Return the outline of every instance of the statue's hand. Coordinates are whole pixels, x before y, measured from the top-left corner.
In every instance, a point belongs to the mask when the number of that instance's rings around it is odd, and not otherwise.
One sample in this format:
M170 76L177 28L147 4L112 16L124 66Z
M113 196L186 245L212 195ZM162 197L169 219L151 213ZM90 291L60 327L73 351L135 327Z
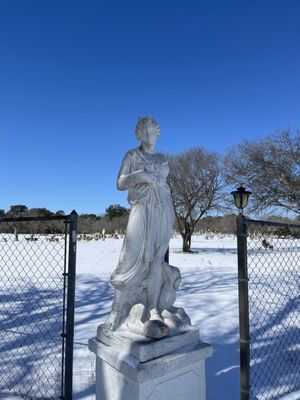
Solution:
M154 174L149 172L141 172L139 175L140 184L141 183L152 184L156 182L156 178Z

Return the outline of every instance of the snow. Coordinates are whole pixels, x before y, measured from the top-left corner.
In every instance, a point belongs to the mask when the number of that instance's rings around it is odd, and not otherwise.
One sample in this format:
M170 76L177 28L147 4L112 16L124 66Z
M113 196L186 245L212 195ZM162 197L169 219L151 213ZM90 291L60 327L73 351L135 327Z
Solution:
M192 254L181 253L182 242L180 237L172 238L170 244L170 263L180 268L182 276L182 281L175 305L184 307L195 326L199 327L202 340L211 344L214 349L214 355L206 361L207 391L207 400L236 400L240 399L239 388L239 339L238 316L237 253L235 237L220 237L216 235L206 238L202 236L194 236L192 240ZM117 264L122 244L122 239L107 239L103 241L78 242L76 293L74 356L74 399L95 400L95 356L88 349L88 339L95 336L98 325L104 321L110 309L113 293L109 280L111 274ZM300 391L281 398L283 400L300 400ZM14 399L16 398L0 392L0 399ZM287 288L278 295L283 300ZM257 296L255 306L259 307L261 299ZM274 297L274 291L270 291L269 295ZM277 260L280 267L280 253ZM271 323L268 335L273 327ZM299 344L295 343L295 346L299 349ZM258 364L262 360L256 359Z
M298 391L283 397L281 400L300 400L300 390Z

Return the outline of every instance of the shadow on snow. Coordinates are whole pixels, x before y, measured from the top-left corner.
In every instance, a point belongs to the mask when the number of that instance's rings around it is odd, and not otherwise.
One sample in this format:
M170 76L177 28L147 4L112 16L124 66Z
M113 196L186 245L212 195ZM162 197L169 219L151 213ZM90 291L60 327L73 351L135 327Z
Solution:
M0 389L26 396L46 397L61 396L62 340L60 334L62 330L62 291L58 289L46 289L38 288L32 285L25 287L16 286L0 295L1 310L0 351L0 362L1 378Z

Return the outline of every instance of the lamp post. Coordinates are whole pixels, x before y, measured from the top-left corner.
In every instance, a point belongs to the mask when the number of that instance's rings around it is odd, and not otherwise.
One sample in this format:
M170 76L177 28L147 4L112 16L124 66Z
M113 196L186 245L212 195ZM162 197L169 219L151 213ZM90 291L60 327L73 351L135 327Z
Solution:
M246 188L242 186L241 186L237 188L237 190L231 192L232 196L233 195L235 205L240 211L241 216L243 213L243 209L247 206L249 197L252 193L253 192L247 191L246 192Z
M250 191L246 191L246 187L239 186L236 191L230 192L233 196L235 205L239 210L239 214L237 218L237 233L238 277L239 310L240 351L240 400L250 400L250 345L249 322L249 312L248 289L248 278L247 255L247 220L243 213L243 209L247 206L249 197L251 193Z

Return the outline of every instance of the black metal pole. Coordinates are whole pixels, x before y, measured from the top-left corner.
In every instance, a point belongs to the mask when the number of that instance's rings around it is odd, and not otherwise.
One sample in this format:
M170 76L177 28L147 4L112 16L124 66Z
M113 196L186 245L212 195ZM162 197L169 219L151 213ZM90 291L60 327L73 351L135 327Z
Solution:
M249 325L249 313L248 290L248 280L247 257L247 225L246 218L242 215L237 216L237 240L238 262L238 282L239 304L239 316L240 338L240 398L242 400L249 400L250 396L250 348Z
M70 215L69 240L69 252L68 271L68 275L67 283L68 281L67 292L67 307L66 330L66 346L65 369L65 400L72 400L73 372L73 352L74 330L74 320L75 298L75 288L76 266L76 257L77 235L77 220L78 216L74 209Z

